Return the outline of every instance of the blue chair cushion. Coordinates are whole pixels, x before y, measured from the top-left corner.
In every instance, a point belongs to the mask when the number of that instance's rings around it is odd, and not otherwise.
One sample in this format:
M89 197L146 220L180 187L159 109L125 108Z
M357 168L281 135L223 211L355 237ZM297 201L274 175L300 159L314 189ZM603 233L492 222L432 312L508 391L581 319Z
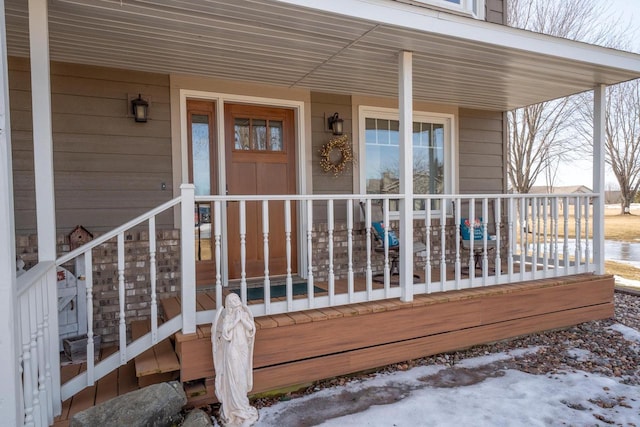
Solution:
M471 240L471 228L473 228L473 232L474 240L483 240L483 235L482 218L477 218L473 221L473 225L468 218L461 218L461 232L463 240Z
M372 225L376 234L376 236L380 241L384 241L384 227L385 227L383 222L373 222ZM399 246L399 240L396 235L392 230L388 230L388 247L394 247Z

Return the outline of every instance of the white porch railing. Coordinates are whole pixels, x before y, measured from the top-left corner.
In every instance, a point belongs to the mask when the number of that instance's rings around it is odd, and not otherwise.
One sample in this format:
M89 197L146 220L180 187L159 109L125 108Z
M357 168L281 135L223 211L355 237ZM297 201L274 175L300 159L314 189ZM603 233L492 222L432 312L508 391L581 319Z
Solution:
M240 252L226 254L240 264L242 271L234 285L245 304L250 287L245 268L247 261L247 211L261 207L264 273L258 282L264 291L260 302L248 304L254 315L258 316L400 297L402 286L413 286L413 295L561 276L594 271L591 250L592 242L591 204L597 194L569 195L488 195L414 196L415 202L433 208L414 212L414 235L411 240L400 236L402 245L422 243L427 249L415 255L414 263L419 280L391 280L391 256L388 246L376 253L371 227L373 217L390 225L398 234L397 213L388 208L400 200L397 195L196 196L196 204L211 204L212 241L215 264L215 293L218 308L222 303L223 290L228 284L219 272L228 270L223 257L225 242L235 238ZM269 241L275 237L270 227L284 230L287 249L286 295L271 299L270 290L273 278L269 276ZM306 283L306 296L294 295L290 238L293 218L296 214L305 221L299 221L298 232L299 253L298 274ZM480 240L470 240L466 251L462 242L460 225L463 218L476 218L482 231ZM224 232L224 207L231 202L239 203L239 229L236 235ZM270 202L284 203L285 217L275 219L269 214ZM198 314L198 323L209 322L213 313L203 312ZM380 272L381 286L376 286L372 278ZM314 291L314 285L321 285L323 292ZM326 255L318 265L319 252ZM336 248L346 248L339 257ZM374 267L374 259L378 259L378 268ZM323 219L314 218L320 212Z
M57 331L50 330L51 316L57 316L55 264L41 263L18 278L18 285L24 415L26 425L46 425L51 423L61 400L65 400L177 331L194 332L196 324L210 323L216 310L196 312L195 259L198 230L208 223L211 254L216 272L211 284L215 291L216 309L221 307L225 291L235 289L256 316L283 313L400 297L404 286L411 286L413 295L569 275L593 271L591 203L598 195L455 195L414 197L414 205L423 209L414 213L414 237L399 236L402 245L421 245L422 251L414 253L414 277L396 280L393 248L379 247L373 236L372 223L381 220L386 224L383 241L388 241L390 231L401 229L395 208L399 195L337 195L193 196L193 185L184 185L180 196L59 258L57 266L76 260L77 272L86 283L87 329L87 370L60 386ZM98 362L94 361L93 324L94 296L92 250L112 239L117 239L118 337L118 352ZM181 204L181 289L182 313L158 326L158 299L156 289L156 216ZM151 333L127 343L125 231L147 224L149 237L148 259ZM247 275L247 265L248 241L258 239L264 268L258 278ZM284 240L286 264L284 276L271 276L273 241ZM478 219L481 239L463 242L460 225L464 218ZM226 210L231 201L238 204L237 230L233 232L226 227ZM238 280L227 280L230 261L241 266ZM285 282L284 296L272 295L276 280ZM203 205L211 210L196 224L193 213L199 214ZM257 301L250 298L250 291L257 286L264 292ZM261 219L261 230L249 225L248 217ZM228 252L235 238L237 253ZM251 229L260 236L246 236ZM301 280L294 290L294 278Z
M18 328L20 370L22 375L22 394L18 400L22 403L24 426L46 426L53 423L54 416L60 409L60 384L57 332L54 328L57 323L56 268L54 262L42 262L17 278L17 294L19 319Z
M72 396L87 386L92 386L98 380L153 346L183 328L182 316L177 316L161 325L157 323L158 317L156 283L156 216L181 203L182 197L178 197L158 207L99 237L59 258L55 263L59 266L76 259L76 265L84 266L76 274L86 282L87 332L87 369L61 386L61 399L64 400ZM118 351L96 363L94 351L94 331L93 318L94 298L100 298L100 295L93 296L93 271L92 250L113 238L117 239L117 261L118 281L117 285L119 306L118 321ZM127 342L125 298L125 232L147 222L149 238L148 258L149 272L149 289L151 313L151 332L132 342ZM193 286L183 285L183 290L194 292Z

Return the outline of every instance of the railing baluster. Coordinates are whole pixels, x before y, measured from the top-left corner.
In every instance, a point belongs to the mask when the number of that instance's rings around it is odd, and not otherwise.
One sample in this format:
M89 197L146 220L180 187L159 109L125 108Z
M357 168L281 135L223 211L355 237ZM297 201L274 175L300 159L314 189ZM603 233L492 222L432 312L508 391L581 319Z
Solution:
M367 301L370 301L372 297L372 276L371 253L372 249L371 234L371 199L366 199L365 206L365 225L366 247L366 283Z
M329 303L332 307L335 302L335 285L333 251L334 253L334 204L332 199L327 201L327 207L328 249L328 283Z
M440 268L440 290L443 291L445 290L446 278L446 227L446 207L447 199L443 198L443 202L441 206L440 213L440 231L441 245Z
M532 245L532 271L534 280L537 276L538 265L539 247L539 223L538 206L539 200L536 196L532 200L532 212L531 214L533 226Z
M385 298L388 298L388 294L390 289L390 274L389 251L389 217L389 199L383 199L383 212L384 234L383 247L384 245L384 292Z
M494 199L495 213L494 211L496 226L496 243L494 265L494 271L495 283L497 284L502 273L502 261L501 257L502 235L502 199L498 198Z
M239 217L240 225L239 223L240 250L241 276L240 285L241 289L241 299L243 304L247 305L247 293L246 270L246 204L245 200L239 200Z
M127 364L127 355L126 353L127 349L126 334L125 311L125 277L124 273L125 265L124 240L124 233L119 233L117 237L118 280L119 298L119 347L120 361L121 365Z
M216 272L215 275L216 279L215 283L216 295L216 309L219 310L223 305L222 289L221 258L221 219L222 221L221 206L222 206L220 201L214 201L214 236L215 258L215 268Z
M269 267L269 259L270 255L269 248L269 200L262 200L262 225L263 241L264 263L264 279L263 284L264 294L265 314L271 314L270 276Z
M461 255L461 245L460 241L461 237L461 232L460 227L462 214L461 211L461 207L462 207L460 198L456 198L454 203L455 203L454 215L455 255L455 273L456 289L460 289L458 285L461 279L461 266L462 262Z
M40 423L41 419L41 415L38 382L38 356L37 335L38 331L37 316L39 309L37 302L37 293L42 290L43 286L42 282L29 290L30 307L33 307L30 311L30 323L31 339L30 343L31 351L31 365L32 379L33 407L33 418L36 425Z
M308 298L309 308L314 308L315 306L314 284L313 265L313 200L307 200L307 276Z
M583 271L590 271L591 258L590 241L590 229L589 225L590 211L590 197L583 197L584 201L585 221L585 259L586 269Z
M93 286L92 263L92 251L90 250L84 254L84 265L85 277L86 297L87 331L87 386L93 386L95 377L94 368L95 361L94 346L93 315ZM82 298L79 294L77 298Z
M432 268L431 261L431 233L432 229L431 218L431 199L425 201L425 225L426 237L425 241L426 245L425 251L426 255L425 270L425 293L430 293L431 291L430 287L431 283ZM441 205L444 210L444 200L441 200Z
M157 293L156 289L157 285L156 247L156 229L155 216L149 219L149 269L150 275L151 297L151 327L152 343L155 344L158 342L158 334L157 330L158 326L157 301Z
M474 286L475 272L476 265L475 264L475 255L474 251L475 237L475 198L471 198L469 201L469 213L468 217L471 225L470 228L469 253L469 272L470 286L473 287Z
M482 202L482 220L481 224L482 230L482 264L483 286L487 286L488 276L488 215L488 199L483 197Z
M554 270L554 275L557 276L559 272L559 260L558 243L559 235L558 228L559 216L558 214L559 200L556 195L553 199L552 207L553 225L553 246Z
M514 267L513 263L514 253L513 249L516 242L515 243L516 234L514 216L514 199L509 196L508 203L507 233L508 234L507 257L507 272L510 283L513 278Z
M31 337L30 330L30 310L36 308L30 306L30 300L28 295L23 295L20 299L20 305L22 353L22 374L24 413L25 413L24 426L35 426L33 400L33 385L32 378L33 376L31 358L32 358L30 341Z
M37 341L37 372L38 396L40 416L40 425L44 426L48 426L47 399L47 394L45 374L45 359L49 355L45 353L44 332L44 314L46 303L46 287L43 285L37 287L35 295L37 311L36 309Z
M347 200L347 239L348 261L347 271L348 293L348 299L350 303L354 301L354 282L353 259L353 200Z
M520 263L519 267L520 271L520 279L524 280L526 271L527 241L527 235L529 228L526 209L528 209L528 198L522 197L520 200L519 227L520 229Z
M576 196L574 200L575 229L575 272L578 273L580 272L582 260L581 237L581 205L579 196Z
M563 257L565 274L568 275L570 266L569 251L569 212L570 206L568 197L564 196L563 201L564 209L563 207L564 223L564 228L563 233L564 237L563 246Z
M545 196L543 200L543 247L542 245L543 251L543 277L548 277L548 258L549 254L548 245L548 237L547 239L548 231L548 215L549 217L548 208L548 198Z
M47 401L48 425L53 424L55 411L54 406L59 404L59 383L54 391L54 385L52 370L52 358L54 361L57 375L59 375L59 347L58 334L54 334L54 338L52 338L51 317L58 315L57 305L52 305L51 292L55 293L55 301L57 301L57 281L53 283L57 278L55 272L56 268L53 268L53 274L49 275L47 280L45 280L41 294L43 299L43 326L45 357L44 367L45 381L45 386L47 390ZM52 357L52 353L58 355L55 359Z
M291 240L291 232L292 228L291 223L291 202L288 198L284 203L285 207L285 230L286 252L286 279L287 301L288 310L293 311L292 267L291 262L292 255Z

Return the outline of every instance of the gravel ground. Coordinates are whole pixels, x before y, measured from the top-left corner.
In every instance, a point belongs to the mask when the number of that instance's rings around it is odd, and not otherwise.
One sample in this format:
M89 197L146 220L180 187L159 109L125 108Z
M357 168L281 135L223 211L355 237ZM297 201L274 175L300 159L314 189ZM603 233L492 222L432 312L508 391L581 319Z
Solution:
M386 366L374 372L347 377L339 377L315 383L305 390L275 398L261 398L253 401L253 405L259 408L271 405L280 400L286 400L317 391L324 388L342 385L352 380L374 375L381 372L389 372L409 369L416 366L438 364L453 367L461 360L485 355L530 347L537 347L538 351L512 358L509 367L533 374L553 374L559 371L571 371L580 370L596 374L620 378L622 382L631 385L640 385L640 345L635 345L624 339L623 335L608 328L616 322L640 331L640 296L631 295L615 292L615 319L609 319L589 322L565 329L540 333L486 345L476 346L466 350L442 354ZM215 414L218 408L211 408Z

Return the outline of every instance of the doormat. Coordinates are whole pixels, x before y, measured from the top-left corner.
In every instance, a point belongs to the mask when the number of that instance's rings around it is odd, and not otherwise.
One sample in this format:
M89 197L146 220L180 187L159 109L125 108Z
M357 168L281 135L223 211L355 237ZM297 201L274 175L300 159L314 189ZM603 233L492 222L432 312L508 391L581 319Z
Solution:
M262 287L247 288L247 301L256 300L260 300L264 299L264 288ZM281 284L279 285L272 285L270 289L271 299L275 298L286 297L286 284ZM293 295L307 295L307 283L297 283L292 285L292 291ZM314 286L314 294L326 292L324 289ZM234 289L230 291L240 295L240 289Z

